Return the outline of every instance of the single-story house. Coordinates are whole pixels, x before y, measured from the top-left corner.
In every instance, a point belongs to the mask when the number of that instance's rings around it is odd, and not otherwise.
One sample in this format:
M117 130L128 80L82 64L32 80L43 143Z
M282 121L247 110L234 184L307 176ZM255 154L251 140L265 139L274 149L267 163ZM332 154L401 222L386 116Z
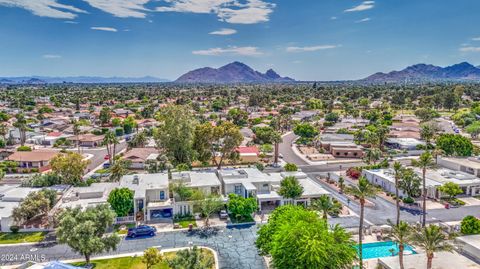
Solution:
M104 135L84 134L80 134L82 135L68 137L70 138L67 139L73 142L72 143L76 145L76 144L78 140L79 146L86 147L97 147L102 145L104 137Z
M450 269L454 268L471 269L480 269L480 265L464 256L459 254L455 252L439 252L435 254L432 263L432 269ZM404 268L412 269L415 268L426 268L427 262L426 254L422 253L420 254L408 255L404 256ZM401 269L398 260L398 255L393 257L386 257L378 258L378 263L380 267L376 267L374 268L391 269Z
M147 159L156 158L159 154L157 149L153 148L132 148L132 149L128 151L123 155L123 159L131 161L130 169L144 169L145 167L145 162Z
M64 195L59 206L61 208L73 208L78 206L84 209L88 207L95 206L99 204L107 203L108 197L111 191L119 186L119 183L115 182L103 182L99 183L93 183L87 187L73 187L68 190Z
M457 171L460 171L480 177L480 158L476 157L463 158L455 157L445 157L439 156L438 159L438 165Z
M57 151L37 150L32 151L15 152L11 155L7 157L7 160L14 161L18 163L18 169L23 171L24 170L28 170L34 168L39 169L40 172L42 172L50 169L50 162L58 153Z
M255 163L259 161L259 153L260 155L259 149L255 146L241 146L236 149L236 150L239 154L241 163Z
M391 148L403 150L416 150L418 145L425 145L426 143L418 139L412 138L390 138L386 140L386 145Z

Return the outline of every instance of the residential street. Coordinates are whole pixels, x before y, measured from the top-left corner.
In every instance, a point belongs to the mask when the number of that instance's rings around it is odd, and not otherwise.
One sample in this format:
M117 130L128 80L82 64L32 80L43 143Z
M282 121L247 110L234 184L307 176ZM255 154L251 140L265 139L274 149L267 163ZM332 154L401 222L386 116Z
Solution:
M256 237L257 226L246 226L234 228L222 228L214 235L204 236L199 233L190 234L185 231L179 231L159 233L154 237L130 239L123 239L119 245L117 251L109 253L102 254L102 256L124 253L143 252L146 248L153 247L160 247L164 249L183 247L187 247L191 245L207 246L217 251L220 265L220 268L229 269L247 268L248 269L261 269L266 268L263 258L258 255L254 242ZM21 256L39 261L43 256L46 261L82 258L81 255L72 252L69 246L54 244L49 246L26 246L0 247L0 251L3 257L8 257L0 260L0 265L19 264L28 260L20 260Z

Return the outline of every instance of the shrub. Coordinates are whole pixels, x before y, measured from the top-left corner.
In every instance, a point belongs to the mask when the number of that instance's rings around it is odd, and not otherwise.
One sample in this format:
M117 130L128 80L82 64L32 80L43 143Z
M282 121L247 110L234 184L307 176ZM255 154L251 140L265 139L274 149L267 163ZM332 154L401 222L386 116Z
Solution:
M264 165L261 163L256 163L255 165L258 170L263 171L264 169Z
M358 179L360 177L361 173L361 172L358 168L354 167L349 168L346 172L347 176L348 176L354 179Z
M403 202L406 204L411 204L415 202L415 200L411 197L405 197L404 199L403 197Z
M480 234L480 220L473 216L469 215L464 218L461 223L461 232L466 235L479 234Z
M16 225L14 225L10 227L10 231L13 233L18 233L20 229L20 227Z
M17 151L32 151L31 147L27 146L21 146L17 148Z
M297 168L296 164L292 163L287 163L284 167L285 171L290 172L294 172L298 170L298 166Z

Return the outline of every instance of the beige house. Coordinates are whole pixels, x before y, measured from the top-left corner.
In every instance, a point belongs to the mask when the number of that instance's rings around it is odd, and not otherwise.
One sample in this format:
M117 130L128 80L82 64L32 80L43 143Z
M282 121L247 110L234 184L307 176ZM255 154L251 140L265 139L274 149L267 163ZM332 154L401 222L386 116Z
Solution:
M81 134L83 135L74 136L67 138L68 140L72 141L72 143L76 145L77 141L78 141L79 146L86 147L97 147L102 145L104 137L104 135L85 134Z
M50 162L58 153L57 151L35 150L36 151L31 151L15 152L11 155L7 157L7 160L14 161L18 163L18 170L22 171L24 170L37 169L41 172L45 171L50 169Z

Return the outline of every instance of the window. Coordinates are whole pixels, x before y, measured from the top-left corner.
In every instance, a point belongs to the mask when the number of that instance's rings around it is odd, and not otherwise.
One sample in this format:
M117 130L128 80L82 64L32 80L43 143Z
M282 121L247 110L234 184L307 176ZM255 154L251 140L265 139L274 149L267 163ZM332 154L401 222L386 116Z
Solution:
M164 200L165 198L165 192L164 191L160 191L160 200Z
M235 194L240 195L241 195L241 185L235 185L235 191L234 189Z

